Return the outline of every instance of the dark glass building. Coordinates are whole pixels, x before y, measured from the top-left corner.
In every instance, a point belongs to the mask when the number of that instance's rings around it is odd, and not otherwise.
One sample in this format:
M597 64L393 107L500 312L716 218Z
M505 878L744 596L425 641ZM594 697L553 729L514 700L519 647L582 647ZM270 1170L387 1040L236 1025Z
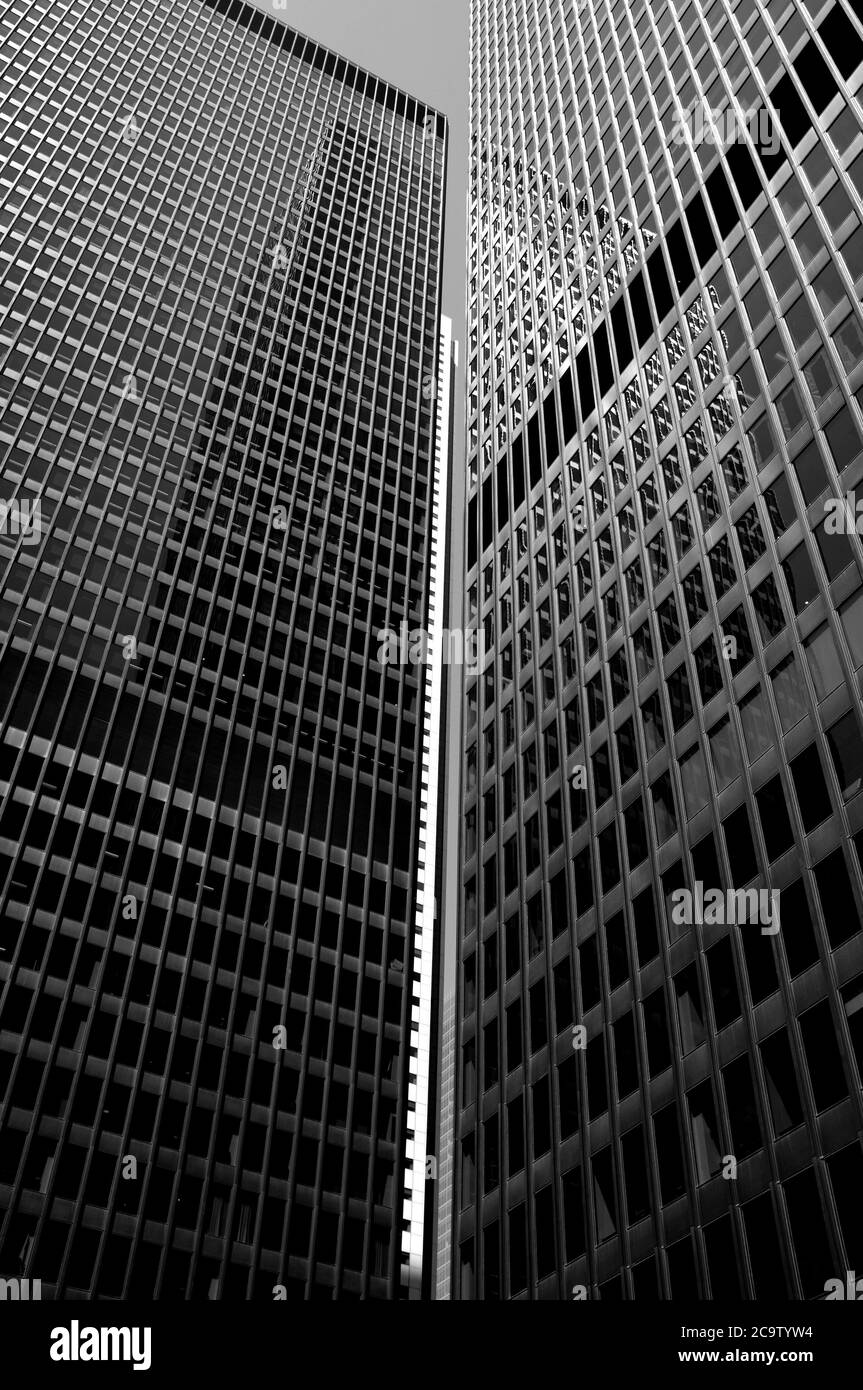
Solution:
M486 665L466 689L455 1284L462 1299L812 1299L863 1263L860 1215L863 1039L863 709L863 553L855 525L831 525L835 507L863 478L863 201L863 33L858 6L839 0L598 0L582 3L473 0L468 298L467 618L485 629Z
M413 1139L428 1087L431 1014L420 993L434 971L435 933L420 914L429 725L422 668L377 664L379 630L426 621L431 588L430 504L435 464L435 404L426 382L437 372L446 124L438 113L238 0L10 0L0 15L0 479L4 504L0 559L0 1275L41 1278L44 1298L400 1298L420 1290L424 1174L414 1201Z

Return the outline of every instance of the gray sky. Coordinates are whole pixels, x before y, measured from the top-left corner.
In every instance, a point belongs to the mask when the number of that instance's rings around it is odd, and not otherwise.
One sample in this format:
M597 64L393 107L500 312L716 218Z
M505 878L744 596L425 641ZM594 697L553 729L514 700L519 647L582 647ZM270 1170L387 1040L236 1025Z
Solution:
M450 135L444 278L443 312L453 319L454 329L463 351L465 299L465 199L467 184L468 119L468 54L469 0L287 0L286 8L274 9L270 0L252 0L253 4L379 76L385 78L441 111L449 119Z

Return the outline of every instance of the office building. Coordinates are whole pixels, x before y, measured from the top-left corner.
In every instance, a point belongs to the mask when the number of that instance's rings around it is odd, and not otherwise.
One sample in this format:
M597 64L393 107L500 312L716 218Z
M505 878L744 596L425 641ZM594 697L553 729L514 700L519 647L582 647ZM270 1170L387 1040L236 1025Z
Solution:
M0 1274L41 1278L43 1298L250 1299L408 1298L421 1284L423 1207L414 1200L413 1151L425 1138L436 934L423 905L426 668L378 661L380 630L427 621L431 583L436 404L425 388L438 363L446 121L425 105L240 0L11 0L0 16L0 289L0 477L5 508L0 553Z
M454 1292L461 1299L814 1299L863 1262L860 1218L863 1033L863 740L863 551L853 519L863 468L863 201L863 30L858 7L839 0L588 0L472 0L467 366L466 619L484 630L485 667L466 689Z
M412 1077L416 1077L417 1101L410 1169L406 1184L412 1196L411 1261L411 1296L429 1300L436 1283L440 1195L452 1170L452 1125L446 1155L441 1147L440 1116L445 1107L452 1107L454 1089L442 1055L446 1025L440 1002L447 959L455 956L454 913L448 917L444 909L448 777L452 777L452 749L447 742L447 723L454 692L449 659L447 614L450 606L449 556L455 396L457 382L458 350L451 319L442 315L436 377L425 382L425 393L433 398L435 407L435 465L431 487L429 598L424 690L422 780L417 948L414 967L420 1002L415 1008L416 1036L412 1035ZM450 1028L450 1055L454 1048L454 1031ZM447 927L451 938L443 939Z

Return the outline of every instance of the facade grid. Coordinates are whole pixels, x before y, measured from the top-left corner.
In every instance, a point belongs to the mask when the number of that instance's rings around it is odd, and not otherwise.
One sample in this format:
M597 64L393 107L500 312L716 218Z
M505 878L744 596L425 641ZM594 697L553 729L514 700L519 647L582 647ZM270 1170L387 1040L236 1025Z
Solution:
M406 1208L405 1170L417 1110L428 1103L414 1058L423 727L421 672L376 661L379 629L427 619L435 419L422 382L437 362L446 121L425 105L238 0L10 0L0 15L0 480L10 509L0 548L0 1272L40 1278L45 1298L406 1298L420 1275L409 1259L417 1215ZM426 941L423 972L433 969L433 940Z
M466 620L484 631L485 669L466 681L454 1290L463 1299L815 1298L863 1260L859 1219L863 976L863 709L863 553L855 525L830 525L863 477L863 128L863 32L857 7L840 0L595 0L474 0L472 6L467 378ZM677 905L708 890L778 894L778 931L755 920L681 919Z

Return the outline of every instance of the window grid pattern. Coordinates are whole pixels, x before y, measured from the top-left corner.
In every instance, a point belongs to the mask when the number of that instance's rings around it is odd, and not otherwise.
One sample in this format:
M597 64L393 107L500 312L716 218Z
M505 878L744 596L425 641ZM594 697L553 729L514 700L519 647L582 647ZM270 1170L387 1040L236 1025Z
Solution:
M424 800L422 671L378 663L379 633L427 623L435 416L424 382L437 373L442 199L447 137L444 118L250 6L225 1L12 0L0 18L0 192L4 209L0 264L0 441L3 494L39 508L36 528L0 535L0 1092L0 1254L4 1271L37 1272L55 1297L235 1298L402 1297L420 1290L404 1169L429 1066L417 1067L419 807Z
M588 7L512 0L476 0L472 7L466 616L477 623L509 593L517 632L527 634L550 593L564 583L578 596L573 612L557 603L548 640L523 645L516 673L504 632L466 694L464 816L485 830L465 839L461 925L458 1211L454 1277L464 1298L679 1297L816 1297L860 1257L853 1194L860 1179L861 1049L852 1014L863 962L860 666L863 661L863 560L859 536L825 532L826 501L843 497L863 475L863 427L859 305L863 258L863 137L858 112L863 42L859 21L846 3L606 1ZM589 302L586 339L555 360L541 333L544 312L529 276L625 226L636 228L643 254L593 301L579 257L560 287L563 304ZM784 918L775 938L754 925L683 927L672 920L672 893L695 886L779 889ZM510 312L503 288L510 243L535 223L538 245L512 271L536 394L493 402L482 387ZM673 131L698 101L713 110L766 111L779 141L753 141L751 122L729 149L675 142ZM539 514L565 539L566 555L550 569ZM510 704L517 718L504 748L492 736ZM737 1184L721 1176L724 1156L738 1159Z

